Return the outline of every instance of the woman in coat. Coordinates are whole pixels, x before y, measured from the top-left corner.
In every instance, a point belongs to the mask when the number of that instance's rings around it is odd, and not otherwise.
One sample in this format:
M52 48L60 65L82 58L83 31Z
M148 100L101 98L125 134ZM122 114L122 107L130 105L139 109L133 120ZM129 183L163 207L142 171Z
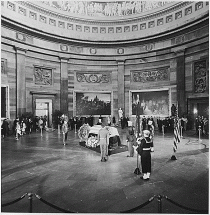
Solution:
M126 140L128 144L128 147L129 155L126 156L129 157L133 157L134 155L134 150L133 146L137 145L136 144L136 140L135 133L133 128L132 123L131 121L128 121L128 126L126 134Z

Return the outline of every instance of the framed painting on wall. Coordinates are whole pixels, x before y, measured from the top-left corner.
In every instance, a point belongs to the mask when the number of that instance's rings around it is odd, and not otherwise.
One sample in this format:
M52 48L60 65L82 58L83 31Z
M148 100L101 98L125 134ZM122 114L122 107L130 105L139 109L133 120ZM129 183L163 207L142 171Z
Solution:
M167 90L156 90L150 91L152 90L142 91L131 91L131 104L132 102L131 109L132 115L136 115L138 110L139 115L150 116L158 116L156 117L163 116L161 117L169 116L169 104L170 106L169 97L169 89L165 89Z
M75 103L75 112L77 116L90 116L90 115L94 116L99 115L97 116L111 115L111 92L75 92L75 97L74 95L75 100L74 105Z

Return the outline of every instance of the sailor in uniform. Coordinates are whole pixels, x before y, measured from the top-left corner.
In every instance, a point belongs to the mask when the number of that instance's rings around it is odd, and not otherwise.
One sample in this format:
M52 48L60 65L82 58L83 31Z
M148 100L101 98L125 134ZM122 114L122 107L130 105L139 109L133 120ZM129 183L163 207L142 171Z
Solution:
M144 180L149 180L151 171L151 152L154 152L153 143L152 139L150 137L150 131L148 130L144 130L143 133L143 138L141 138L141 140L140 144L136 149L136 150L141 157L141 163L143 176L140 178Z

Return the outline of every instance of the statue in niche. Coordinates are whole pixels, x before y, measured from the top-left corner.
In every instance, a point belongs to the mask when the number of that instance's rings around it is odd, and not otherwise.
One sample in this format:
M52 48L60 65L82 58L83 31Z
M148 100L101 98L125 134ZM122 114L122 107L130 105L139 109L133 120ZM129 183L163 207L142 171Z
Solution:
M119 122L123 117L123 112L121 108L119 108L118 112L119 118Z
M176 115L177 108L176 107L173 103L172 105L171 108L171 115L174 116Z

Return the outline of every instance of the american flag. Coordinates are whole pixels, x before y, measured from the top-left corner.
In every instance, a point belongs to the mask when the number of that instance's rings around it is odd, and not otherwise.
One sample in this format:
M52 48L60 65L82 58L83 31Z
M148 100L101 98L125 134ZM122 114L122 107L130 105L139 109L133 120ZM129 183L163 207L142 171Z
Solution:
M178 108L177 106L176 115L174 121L174 139L173 143L174 142L173 146L173 150L175 153L177 149L177 145L180 141L181 136L180 135L180 125L178 115Z

